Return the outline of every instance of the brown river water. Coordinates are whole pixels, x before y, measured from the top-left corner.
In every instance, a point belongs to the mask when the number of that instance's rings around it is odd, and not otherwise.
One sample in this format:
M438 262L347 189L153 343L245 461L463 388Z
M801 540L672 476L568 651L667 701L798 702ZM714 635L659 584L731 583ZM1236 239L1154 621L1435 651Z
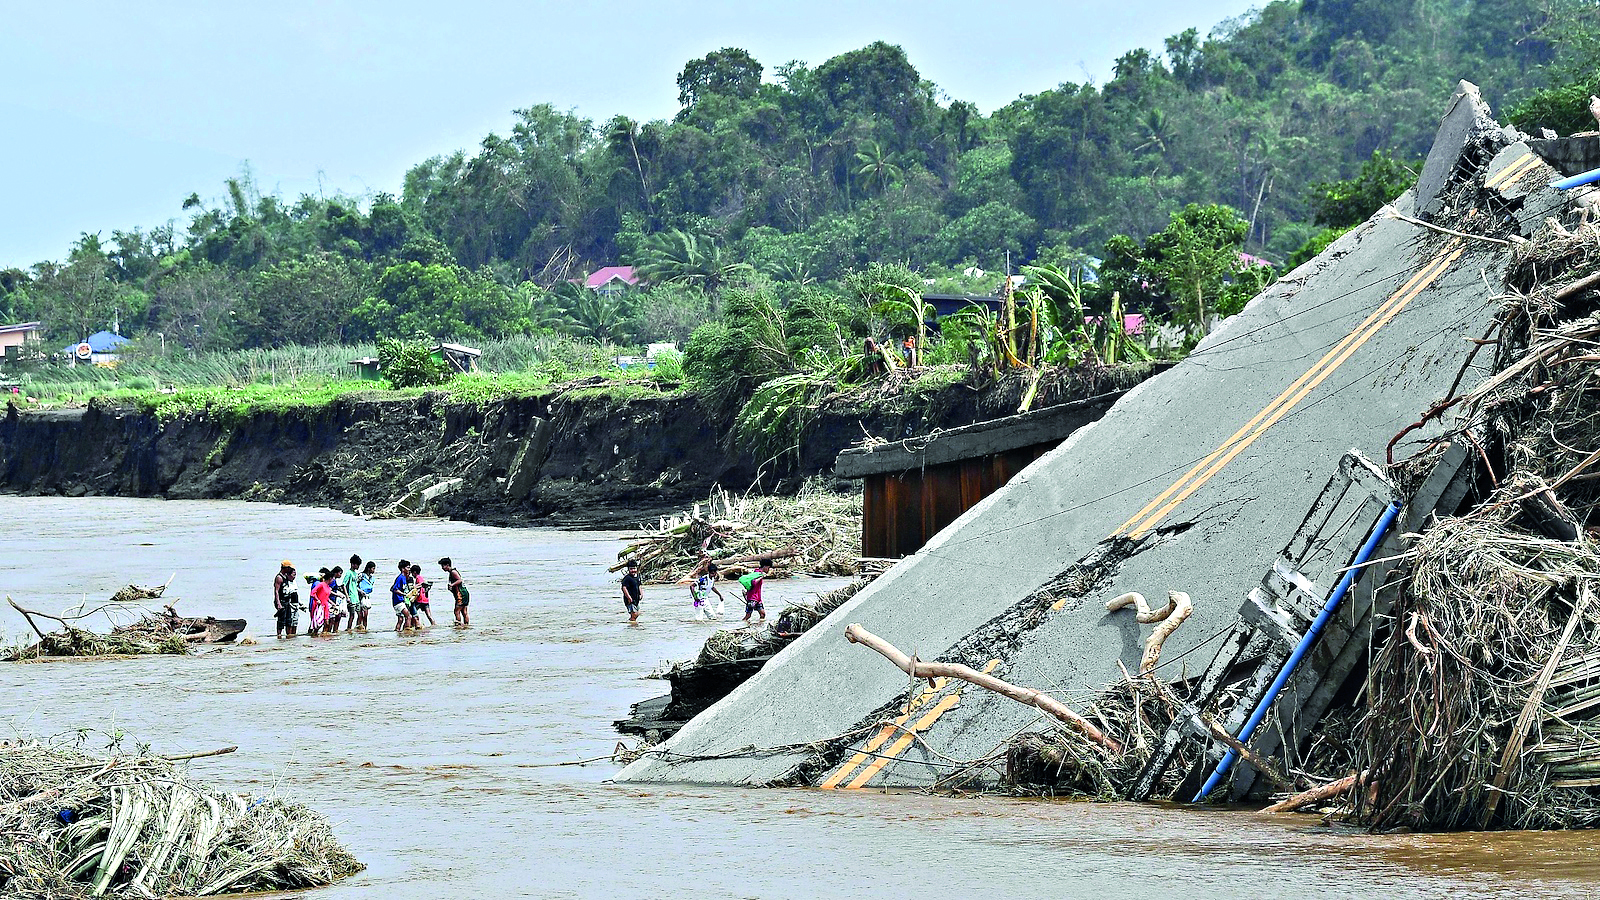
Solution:
M181 612L248 618L258 644L177 657L0 665L0 737L57 735L90 728L90 746L118 732L167 754L238 745L238 753L190 763L221 788L301 800L328 815L367 871L311 898L690 897L694 898L907 896L964 897L1588 897L1600 886L1592 833L1535 833L1377 836L1317 826L1315 818L1144 805L696 787L643 788L607 783L617 766L548 767L544 764L607 755L618 740L610 725L635 701L664 692L665 682L640 679L653 667L693 655L712 627L688 620L685 591L647 588L643 627L626 627L609 563L619 546L614 533L490 529L448 522L367 521L329 511L232 502L0 497L0 593L50 611L106 597L122 584L171 582ZM416 636L397 637L382 596L369 635L278 641L271 635L270 584L278 559L291 558L303 572L344 561L353 551L378 560L385 574L399 555L421 562L432 578L439 556L452 555L472 588L474 625L452 629L448 602L434 601L442 625ZM798 579L773 584L770 602L838 583ZM8 640L22 638L26 624L7 607L0 619Z

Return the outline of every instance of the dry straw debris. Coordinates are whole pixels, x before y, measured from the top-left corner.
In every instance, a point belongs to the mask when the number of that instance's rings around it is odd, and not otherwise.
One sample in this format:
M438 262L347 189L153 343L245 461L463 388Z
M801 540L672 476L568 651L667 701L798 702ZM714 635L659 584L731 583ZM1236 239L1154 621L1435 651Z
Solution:
M718 487L704 504L698 504L686 515L663 520L658 527L640 536L618 553L619 562L612 570L620 569L629 559L639 562L643 576L654 583L672 583L699 573L706 559L718 562L728 577L764 557L772 557L786 572L820 575L854 575L861 550L862 495L833 492L812 478L793 497L730 494Z
M335 839L327 819L305 807L279 799L226 793L202 784L172 758L117 753L104 757L70 747L33 742L0 746L0 850L0 896L37 900L73 900L91 897L199 896L307 888L329 884L364 868Z

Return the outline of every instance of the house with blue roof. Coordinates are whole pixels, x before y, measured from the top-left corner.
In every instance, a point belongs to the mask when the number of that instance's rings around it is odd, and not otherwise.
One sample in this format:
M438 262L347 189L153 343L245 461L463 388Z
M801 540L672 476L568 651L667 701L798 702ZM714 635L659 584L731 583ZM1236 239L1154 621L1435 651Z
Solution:
M118 359L117 349L122 345L128 343L128 339L109 331L100 331L79 342L64 347L62 351L70 356L74 362L114 365Z

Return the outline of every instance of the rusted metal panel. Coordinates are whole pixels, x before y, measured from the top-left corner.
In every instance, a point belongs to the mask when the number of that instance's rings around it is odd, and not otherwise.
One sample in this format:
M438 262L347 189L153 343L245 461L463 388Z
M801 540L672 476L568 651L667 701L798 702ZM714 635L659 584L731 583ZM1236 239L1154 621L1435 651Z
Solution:
M895 559L912 554L957 517L1008 482L1012 477L1052 448L1055 444L1041 444L895 474L877 474L864 477L863 555Z

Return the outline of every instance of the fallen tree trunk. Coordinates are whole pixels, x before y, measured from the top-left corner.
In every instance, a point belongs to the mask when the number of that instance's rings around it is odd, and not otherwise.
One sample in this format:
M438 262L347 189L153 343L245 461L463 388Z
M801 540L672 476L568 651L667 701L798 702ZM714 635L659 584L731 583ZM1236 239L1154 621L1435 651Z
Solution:
M907 674L920 679L929 679L941 677L954 678L973 684L1037 709L1077 730L1090 740L1115 753L1122 753L1122 747L1086 719L1052 697L1034 689L1021 687L961 664L925 662L906 655L891 644L868 631L858 624L851 624L844 631L849 642L861 644L879 653Z
M1295 794L1279 802L1266 807L1262 812L1288 812L1307 805L1323 801L1339 795L1353 788L1367 774L1364 772L1359 774L1353 774L1309 790Z

